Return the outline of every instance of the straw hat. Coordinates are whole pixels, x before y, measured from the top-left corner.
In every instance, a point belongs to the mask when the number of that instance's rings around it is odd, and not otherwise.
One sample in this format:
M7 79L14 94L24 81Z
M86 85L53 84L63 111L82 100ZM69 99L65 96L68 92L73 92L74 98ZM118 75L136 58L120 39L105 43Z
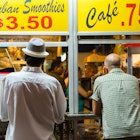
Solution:
M32 38L29 42L29 43L26 48L23 48L22 50L25 54L30 56L39 58L43 58L49 55L49 54L50 53L46 52L45 47L45 43L42 39L38 38Z

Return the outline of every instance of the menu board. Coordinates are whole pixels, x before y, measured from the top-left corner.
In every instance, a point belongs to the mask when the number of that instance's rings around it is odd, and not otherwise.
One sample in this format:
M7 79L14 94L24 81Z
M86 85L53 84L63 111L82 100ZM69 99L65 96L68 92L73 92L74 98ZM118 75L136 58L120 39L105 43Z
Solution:
M140 0L87 0L78 0L78 32L105 32L103 33L110 32L140 32Z
M76 10L69 11L69 4L73 4L68 0L0 0L0 31L21 32L21 33L30 31L31 32L69 32L69 27L75 23L68 24L74 21L69 21L71 15L75 18L77 18L77 24L76 22L78 28L77 32L102 32L106 33L111 32L140 32L140 0L77 0ZM67 13L73 13L73 11L78 11L76 13L70 15Z
M0 31L23 31L21 32L28 31L68 31L68 4L67 0L1 0L0 3Z

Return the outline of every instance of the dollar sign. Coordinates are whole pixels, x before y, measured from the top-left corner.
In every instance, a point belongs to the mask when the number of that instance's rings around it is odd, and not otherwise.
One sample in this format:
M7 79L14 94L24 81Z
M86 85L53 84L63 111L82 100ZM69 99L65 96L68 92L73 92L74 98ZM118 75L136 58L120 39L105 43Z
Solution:
M0 19L0 27L4 26L3 25L2 19Z

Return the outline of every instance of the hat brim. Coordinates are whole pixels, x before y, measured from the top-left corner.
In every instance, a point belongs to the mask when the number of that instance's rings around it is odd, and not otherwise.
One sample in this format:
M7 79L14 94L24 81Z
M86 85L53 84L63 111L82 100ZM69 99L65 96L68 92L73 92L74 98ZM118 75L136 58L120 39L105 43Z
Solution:
M31 51L25 48L22 49L22 50L25 54L30 56L39 58L43 58L49 55L49 53L47 52L39 52L41 53Z

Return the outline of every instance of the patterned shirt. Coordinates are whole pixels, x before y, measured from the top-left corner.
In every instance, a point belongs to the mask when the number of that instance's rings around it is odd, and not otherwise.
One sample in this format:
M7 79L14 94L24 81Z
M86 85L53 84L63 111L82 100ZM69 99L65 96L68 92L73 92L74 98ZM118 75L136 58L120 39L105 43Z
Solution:
M127 137L140 136L140 98L139 85L138 81L134 76L124 73L121 69L117 68L110 70L110 73L103 76L98 77L95 81L94 86L94 92L91 98L97 101L101 101L103 106L102 111L103 132L104 136L105 139L112 138L120 138Z

